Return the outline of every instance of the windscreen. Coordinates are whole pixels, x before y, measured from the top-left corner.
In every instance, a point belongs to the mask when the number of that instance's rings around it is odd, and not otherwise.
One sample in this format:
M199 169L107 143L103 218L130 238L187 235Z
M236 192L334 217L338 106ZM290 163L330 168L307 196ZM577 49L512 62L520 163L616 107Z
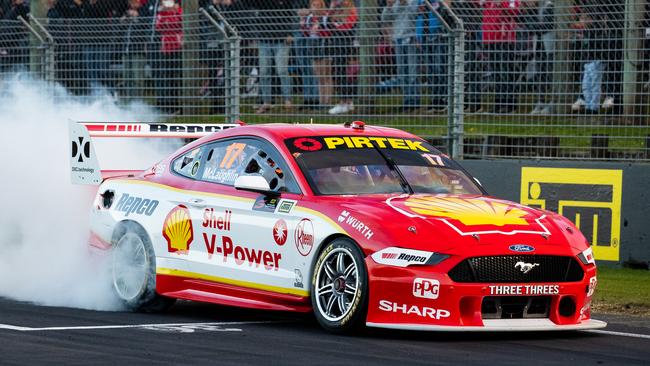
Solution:
M287 139L286 144L315 193L322 195L344 195L406 193L479 194L483 193L473 180L456 163L424 141L416 138L409 138L361 136L316 136Z

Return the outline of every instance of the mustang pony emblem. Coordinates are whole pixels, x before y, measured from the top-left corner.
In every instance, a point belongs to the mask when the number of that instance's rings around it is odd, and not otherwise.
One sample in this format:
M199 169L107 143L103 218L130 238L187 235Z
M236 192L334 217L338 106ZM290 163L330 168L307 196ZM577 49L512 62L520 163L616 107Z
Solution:
M515 264L515 268L520 268L521 271L525 274L532 270L535 267L540 265L537 263L526 263L522 261L520 261Z

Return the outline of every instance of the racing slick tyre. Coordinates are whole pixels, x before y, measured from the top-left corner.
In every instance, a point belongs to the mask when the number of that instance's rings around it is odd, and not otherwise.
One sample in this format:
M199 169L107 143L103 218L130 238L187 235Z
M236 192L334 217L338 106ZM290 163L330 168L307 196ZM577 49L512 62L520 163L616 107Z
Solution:
M116 238L113 242L111 265L111 278L114 291L125 306L132 311L155 312L163 311L173 305L176 300L158 295L155 290L155 254L147 233L138 224L127 223L116 231Z
M317 258L312 277L312 284L311 299L315 317L322 327L333 333L344 333L358 330L364 326L367 311L368 287L368 277L362 252L354 242L345 238L337 238L324 247Z

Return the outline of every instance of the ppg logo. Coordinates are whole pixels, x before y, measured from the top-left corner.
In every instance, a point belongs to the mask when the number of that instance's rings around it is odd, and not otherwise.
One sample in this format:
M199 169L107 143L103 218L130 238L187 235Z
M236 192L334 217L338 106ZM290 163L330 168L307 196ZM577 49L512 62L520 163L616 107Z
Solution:
M90 158L90 141L84 141L84 137L78 137L78 142L73 140L72 143L72 157L76 159L81 163L86 159Z
M415 297L433 299L437 299L439 296L440 284L438 280L432 279L419 278L415 278L413 282L413 294Z

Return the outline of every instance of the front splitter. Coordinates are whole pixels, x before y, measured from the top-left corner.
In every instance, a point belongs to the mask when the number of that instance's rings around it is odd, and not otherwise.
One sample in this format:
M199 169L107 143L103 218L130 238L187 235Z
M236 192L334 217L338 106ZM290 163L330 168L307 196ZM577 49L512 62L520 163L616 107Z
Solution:
M508 332L551 331L580 330L598 329L605 328L608 324L602 321L591 319L578 324L558 325L547 319L497 319L493 320L483 320L484 326L450 326L432 325L399 323L378 323L368 322L365 324L369 327L421 331L456 332Z

